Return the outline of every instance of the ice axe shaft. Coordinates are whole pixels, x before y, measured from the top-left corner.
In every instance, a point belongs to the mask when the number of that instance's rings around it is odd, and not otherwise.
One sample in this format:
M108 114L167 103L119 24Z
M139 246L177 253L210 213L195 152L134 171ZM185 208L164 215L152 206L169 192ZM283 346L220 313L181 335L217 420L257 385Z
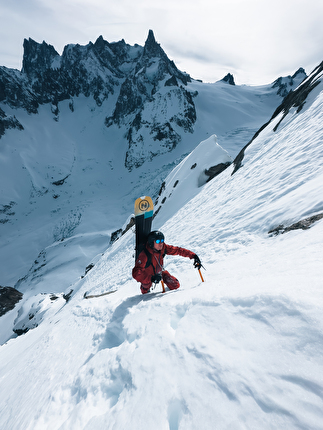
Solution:
M162 290L162 292L165 293L165 287L164 282L161 278Z
M203 275L202 277L201 269L198 269L198 271L200 275L202 282L204 282Z

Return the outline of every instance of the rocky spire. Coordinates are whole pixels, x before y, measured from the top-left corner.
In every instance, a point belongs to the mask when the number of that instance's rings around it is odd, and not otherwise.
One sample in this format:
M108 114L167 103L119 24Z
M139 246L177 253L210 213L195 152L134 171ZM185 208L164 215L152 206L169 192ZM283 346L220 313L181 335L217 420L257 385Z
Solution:
M155 62L157 66L153 74L150 72L146 76L150 81L153 80L155 81L162 80L167 74L178 79L185 85L191 80L189 75L185 73L179 71L173 61L170 60L167 55L158 43L156 42L154 34L152 30L149 30L148 36L144 46L143 54L142 55L140 61L138 61L135 72L136 75L140 70L142 75L145 75L148 68L151 67L152 63Z
M149 30L148 36L144 46L144 51L143 56L152 57L167 57L165 53L158 43L156 42L154 34L152 30Z
M307 75L304 69L305 68L300 67L292 76L292 79L296 79L294 78L301 76L302 79L304 79L308 76Z
M235 85L234 78L232 74L228 73L222 80L224 82L226 82L231 85Z
M279 95L283 97L285 97L301 83L307 76L305 70L301 67L292 75L294 76L280 77L273 83L272 88L278 88L277 93Z
M56 51L53 46L48 44L44 40L41 45L30 38L28 39L30 40L24 39L23 49L24 48L22 72L26 74L29 78L30 76L43 71L51 67L53 59L59 55Z

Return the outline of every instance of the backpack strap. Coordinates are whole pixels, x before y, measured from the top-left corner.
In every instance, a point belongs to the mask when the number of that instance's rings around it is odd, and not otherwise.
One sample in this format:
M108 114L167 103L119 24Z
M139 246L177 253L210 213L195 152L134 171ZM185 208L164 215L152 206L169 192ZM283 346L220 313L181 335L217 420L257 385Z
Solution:
M147 257L147 261L145 267L146 268L150 266L151 264L152 266L152 256L150 252L146 249L146 248L145 246L143 250L145 251ZM154 269L154 266L153 267ZM155 272L155 269L154 270Z
M153 266L154 272L156 275L156 271L154 265L152 263L152 254L148 251L146 247L145 246L143 250L145 251L145 252L147 256L147 261L145 267L146 268L150 266L151 265ZM166 254L167 253L163 253L162 257L164 258Z

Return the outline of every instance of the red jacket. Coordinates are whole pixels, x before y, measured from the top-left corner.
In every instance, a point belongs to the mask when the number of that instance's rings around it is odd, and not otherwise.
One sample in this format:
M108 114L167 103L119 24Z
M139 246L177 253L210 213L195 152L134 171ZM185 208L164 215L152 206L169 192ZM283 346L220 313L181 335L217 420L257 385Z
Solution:
M184 248L168 245L164 243L161 251L156 251L147 245L145 249L139 255L136 261L135 266L132 271L132 275L134 279L143 284L149 284L151 281L151 277L157 273L164 271L163 265L163 261L164 255L178 255L192 259L193 259L196 254ZM147 267L145 267L148 259L146 252L151 253L151 264Z

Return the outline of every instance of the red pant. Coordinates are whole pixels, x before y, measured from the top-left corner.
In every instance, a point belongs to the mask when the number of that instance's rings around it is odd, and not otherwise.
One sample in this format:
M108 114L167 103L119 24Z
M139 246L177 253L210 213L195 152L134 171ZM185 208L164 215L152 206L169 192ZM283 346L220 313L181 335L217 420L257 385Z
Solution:
M171 290L178 289L180 285L179 281L174 277L175 276L170 275L168 271L163 271L162 274L162 278L167 287ZM148 293L151 287L152 283L151 281L149 284L141 284L141 287L140 287L142 294L144 294Z

